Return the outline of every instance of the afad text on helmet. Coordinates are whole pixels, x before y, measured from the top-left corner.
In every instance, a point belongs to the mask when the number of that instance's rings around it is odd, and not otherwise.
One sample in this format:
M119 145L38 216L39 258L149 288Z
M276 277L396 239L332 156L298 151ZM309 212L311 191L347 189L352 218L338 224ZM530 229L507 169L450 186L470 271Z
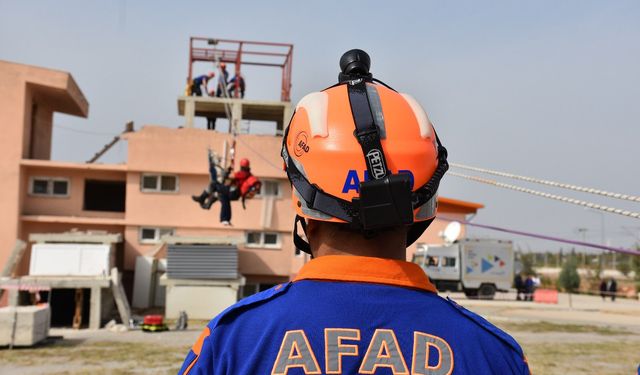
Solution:
M354 170L349 170L346 175L342 191L342 193L347 193L352 190L355 190L356 193L359 193L360 183L365 182L370 180L370 176L367 170L361 172L362 179L358 174L358 171ZM405 173L409 175L410 179L410 183L411 189L413 189L414 183L414 177L413 173L409 170L398 170L397 174Z
M295 141L294 154L299 157L303 155L304 153L308 153L310 149L309 145L307 143L308 138L307 133L303 131L298 133L295 139Z

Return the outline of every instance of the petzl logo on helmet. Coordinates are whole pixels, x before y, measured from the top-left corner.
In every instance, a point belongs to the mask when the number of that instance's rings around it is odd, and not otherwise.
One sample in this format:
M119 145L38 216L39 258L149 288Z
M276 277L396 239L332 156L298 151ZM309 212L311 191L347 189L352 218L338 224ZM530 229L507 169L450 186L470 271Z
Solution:
M377 149L372 149L366 155L367 159L372 175L373 179L379 179L385 176L386 168L382 156L383 156L381 151Z
M295 155L299 157L303 155L305 153L309 152L310 148L307 143L308 137L307 139L307 134L304 132L300 132L296 137L294 147L295 145L294 151Z

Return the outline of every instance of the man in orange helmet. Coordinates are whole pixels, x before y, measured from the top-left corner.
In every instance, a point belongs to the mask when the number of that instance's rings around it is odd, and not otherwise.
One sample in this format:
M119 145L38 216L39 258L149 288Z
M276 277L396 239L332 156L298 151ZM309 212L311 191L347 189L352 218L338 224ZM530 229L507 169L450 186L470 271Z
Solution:
M325 90L307 95L299 103L284 136L282 153L288 177L292 184L296 223L293 233L296 247L312 255L312 259L302 267L293 281L244 299L226 310L208 324L184 362L180 374L260 374L283 375L314 374L422 374L439 375L462 374L530 374L521 348L514 339L485 320L448 299L441 298L423 270L417 265L406 261L406 247L419 238L436 216L438 184L448 168L447 153L422 107L411 96L399 93L371 77L369 56L362 50L350 50L341 57L339 83ZM308 242L298 235L297 223L301 224Z

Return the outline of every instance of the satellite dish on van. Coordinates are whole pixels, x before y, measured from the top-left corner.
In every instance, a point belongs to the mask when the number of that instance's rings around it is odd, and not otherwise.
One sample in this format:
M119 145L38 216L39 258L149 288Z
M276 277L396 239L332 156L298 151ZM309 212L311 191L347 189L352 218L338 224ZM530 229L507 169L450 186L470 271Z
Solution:
M459 238L461 231L462 228L460 223L456 221L452 221L454 222L449 223L445 229L443 235L443 236L445 243L450 244L454 242Z

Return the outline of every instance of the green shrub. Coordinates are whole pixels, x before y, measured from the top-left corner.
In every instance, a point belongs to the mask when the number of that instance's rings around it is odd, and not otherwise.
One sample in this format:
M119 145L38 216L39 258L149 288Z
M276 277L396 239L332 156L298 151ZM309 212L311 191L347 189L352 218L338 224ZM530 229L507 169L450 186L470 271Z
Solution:
M580 284L580 277L577 270L577 260L575 256L570 256L563 265L558 281L560 287L561 287L567 292L571 293L575 291L579 288Z

